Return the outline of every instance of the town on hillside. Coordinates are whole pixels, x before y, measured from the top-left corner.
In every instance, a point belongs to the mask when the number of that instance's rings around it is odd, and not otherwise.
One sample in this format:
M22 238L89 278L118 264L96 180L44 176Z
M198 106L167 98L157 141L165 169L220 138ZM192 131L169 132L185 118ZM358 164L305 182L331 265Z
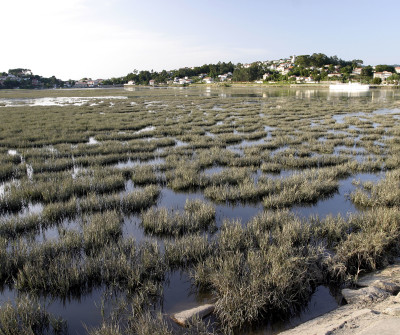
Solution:
M400 65L388 65L364 66L362 60L357 59L349 61L342 60L336 56L330 57L320 53L309 55L292 56L276 60L259 61L244 64L240 63L236 64L221 62L194 67L186 67L175 70L157 72L153 71L139 71L135 70L123 77L104 79L98 79L84 78L77 80L62 81L54 76L47 78L32 74L32 70L19 68L0 73L0 88L6 89L15 88L97 88L97 87L146 85L155 86L186 86L192 84L204 84L223 83L227 84L232 82L266 84L311 84L353 81L376 85L393 85L398 86L400 82Z

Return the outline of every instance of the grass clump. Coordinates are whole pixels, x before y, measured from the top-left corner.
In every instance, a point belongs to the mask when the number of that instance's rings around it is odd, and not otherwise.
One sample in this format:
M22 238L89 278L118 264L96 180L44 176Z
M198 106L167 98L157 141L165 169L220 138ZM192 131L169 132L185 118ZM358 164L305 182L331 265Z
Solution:
M380 268L387 265L392 262L394 257L400 252L400 245L398 240L400 235L400 211L396 208L376 208L362 214L354 215L350 217L347 224L342 224L342 232L351 229L351 233L345 234L338 234L331 231L329 235L335 237L335 243L333 247L334 255L326 260L331 276L337 280L357 280L360 273L367 272Z
M141 166L135 167L132 171L132 176L131 178L135 185L140 185L157 184L159 180L155 173L154 168L153 166L149 166L143 165L145 166Z
M372 185L369 185L363 189L358 189L351 193L350 197L352 202L360 206L367 207L388 206L386 207L400 206L400 170L396 170L388 171L384 179Z
M289 313L306 300L311 293L314 286L320 279L320 270L318 265L322 257L322 253L319 247L311 241L311 229L292 214L278 211L260 214L243 227L239 222L226 222L215 240L217 247L212 254L197 265L193 276L197 285L210 288L216 292L216 313L222 325L224 332L228 333L236 329L240 329L249 323L257 320L268 312L277 311Z
M156 235L176 236L180 236L205 230L212 228L215 224L215 210L214 206L199 200L187 200L185 204L184 212L179 212L169 211L165 208L156 209L152 208L142 214L142 225L145 231L145 232Z
M292 206L298 204L306 203L307 204L316 202L322 198L332 194L338 190L338 183L333 180L306 180L301 182L286 186L277 194L269 195L262 200L265 208L283 208Z
M67 326L64 321L48 313L42 305L35 299L29 298L28 296L24 296L16 300L15 305L9 302L2 305L0 309L0 333L6 335L23 335L46 334L52 334L56 335L67 334Z
M117 212L113 211L114 212L104 212L100 214L95 214L89 218L86 218L85 222L83 226L83 241L85 249L88 253L92 250L97 250L114 241L118 239L122 234L122 224L121 219Z

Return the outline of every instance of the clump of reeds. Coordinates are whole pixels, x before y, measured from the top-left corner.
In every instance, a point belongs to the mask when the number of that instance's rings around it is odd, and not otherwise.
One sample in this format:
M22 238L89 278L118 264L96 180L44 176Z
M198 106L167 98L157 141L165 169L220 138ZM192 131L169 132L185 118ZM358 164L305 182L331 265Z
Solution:
M215 225L215 210L214 206L199 200L187 200L185 204L184 212L175 211L169 211L165 208L160 208L158 209L152 208L142 214L142 224L145 231L155 235L180 236L184 234L193 233L209 229Z
M38 299L28 297L28 296L24 296L17 299L14 305L10 302L3 304L0 309L0 332L5 335L17 335L40 334L67 334L67 325L62 319L54 317L39 303Z
M263 203L266 208L280 208L289 207L297 204L306 203L314 203L322 198L332 194L338 190L338 183L333 180L320 180L305 180L299 183L293 184L286 187L284 186L279 193L269 195L264 198Z
M365 207L369 207L384 206L391 207L400 205L400 170L394 170L386 173L385 178L378 182L363 189L358 189L350 194L350 199L356 204Z
M336 280L342 281L349 280L356 280L360 274L379 268L388 264L393 261L400 249L400 245L398 241L399 235L400 211L396 208L377 208L361 214L351 216L348 223L342 226L341 231L351 228L351 231L346 234L336 233L332 234L332 230L329 231L329 236L334 237L335 243L333 246L334 255L325 260L328 267L329 274Z
M99 249L112 242L118 239L122 234L122 224L120 216L118 215L116 211L111 212L104 212L100 214L95 214L90 217L87 217L83 226L83 236L84 246L87 251L95 250Z
M224 331L228 332L241 327L263 316L266 311L278 310L287 312L292 310L297 304L301 304L311 293L314 285L321 279L319 265L322 252L315 243L310 243L311 235L311 227L297 219L292 213L279 211L275 213L268 212L261 214L252 220L244 227L238 222L225 222L215 240L217 246L211 255L197 264L193 275L197 285L211 288L217 293L216 312L222 324Z
M157 184L159 180L155 173L154 168L153 166L144 165L142 166L138 166L134 168L133 167L131 179L134 183L134 184L138 185Z
M204 260L208 256L213 253L214 244L207 236L198 234L194 235L190 234L191 235L185 235L179 238L172 240L167 240L165 243L165 258L168 265L173 268L181 266L185 266L192 265Z

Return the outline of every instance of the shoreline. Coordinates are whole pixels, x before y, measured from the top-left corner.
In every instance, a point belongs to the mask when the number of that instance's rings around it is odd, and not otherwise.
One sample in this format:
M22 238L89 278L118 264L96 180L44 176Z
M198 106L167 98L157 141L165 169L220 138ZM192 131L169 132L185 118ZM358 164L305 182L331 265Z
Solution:
M396 334L400 328L400 261L398 258L395 263L383 269L364 275L358 280L354 289L343 289L342 291L347 304L327 313L299 325L289 330L280 333L280 335L352 335Z

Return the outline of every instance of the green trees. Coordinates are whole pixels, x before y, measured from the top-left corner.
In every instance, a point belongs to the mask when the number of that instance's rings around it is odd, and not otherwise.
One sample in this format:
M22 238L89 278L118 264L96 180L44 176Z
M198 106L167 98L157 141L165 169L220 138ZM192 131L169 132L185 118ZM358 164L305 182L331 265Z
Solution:
M361 60L344 61L336 56L329 57L322 53L315 53L311 55L300 55L296 57L295 65L301 67L315 67L320 68L326 65L331 65L350 66L355 67L360 65L364 62Z
M372 83L376 85L380 85L382 83L382 79L380 78L373 78Z
M385 65L378 65L375 67L375 71L378 72L388 71L389 72L395 73L395 68L393 66Z
M18 68L14 69L9 69L8 74L16 76L22 76L31 74L31 70L29 69Z
M373 74L373 68L370 66L365 66L367 67L362 68L361 75L363 77L368 77L372 78Z
M241 64L239 63L235 69L233 73L232 81L236 81L247 82L254 81L263 77L263 75L266 71L261 63L257 62L255 62L249 67L245 67Z

